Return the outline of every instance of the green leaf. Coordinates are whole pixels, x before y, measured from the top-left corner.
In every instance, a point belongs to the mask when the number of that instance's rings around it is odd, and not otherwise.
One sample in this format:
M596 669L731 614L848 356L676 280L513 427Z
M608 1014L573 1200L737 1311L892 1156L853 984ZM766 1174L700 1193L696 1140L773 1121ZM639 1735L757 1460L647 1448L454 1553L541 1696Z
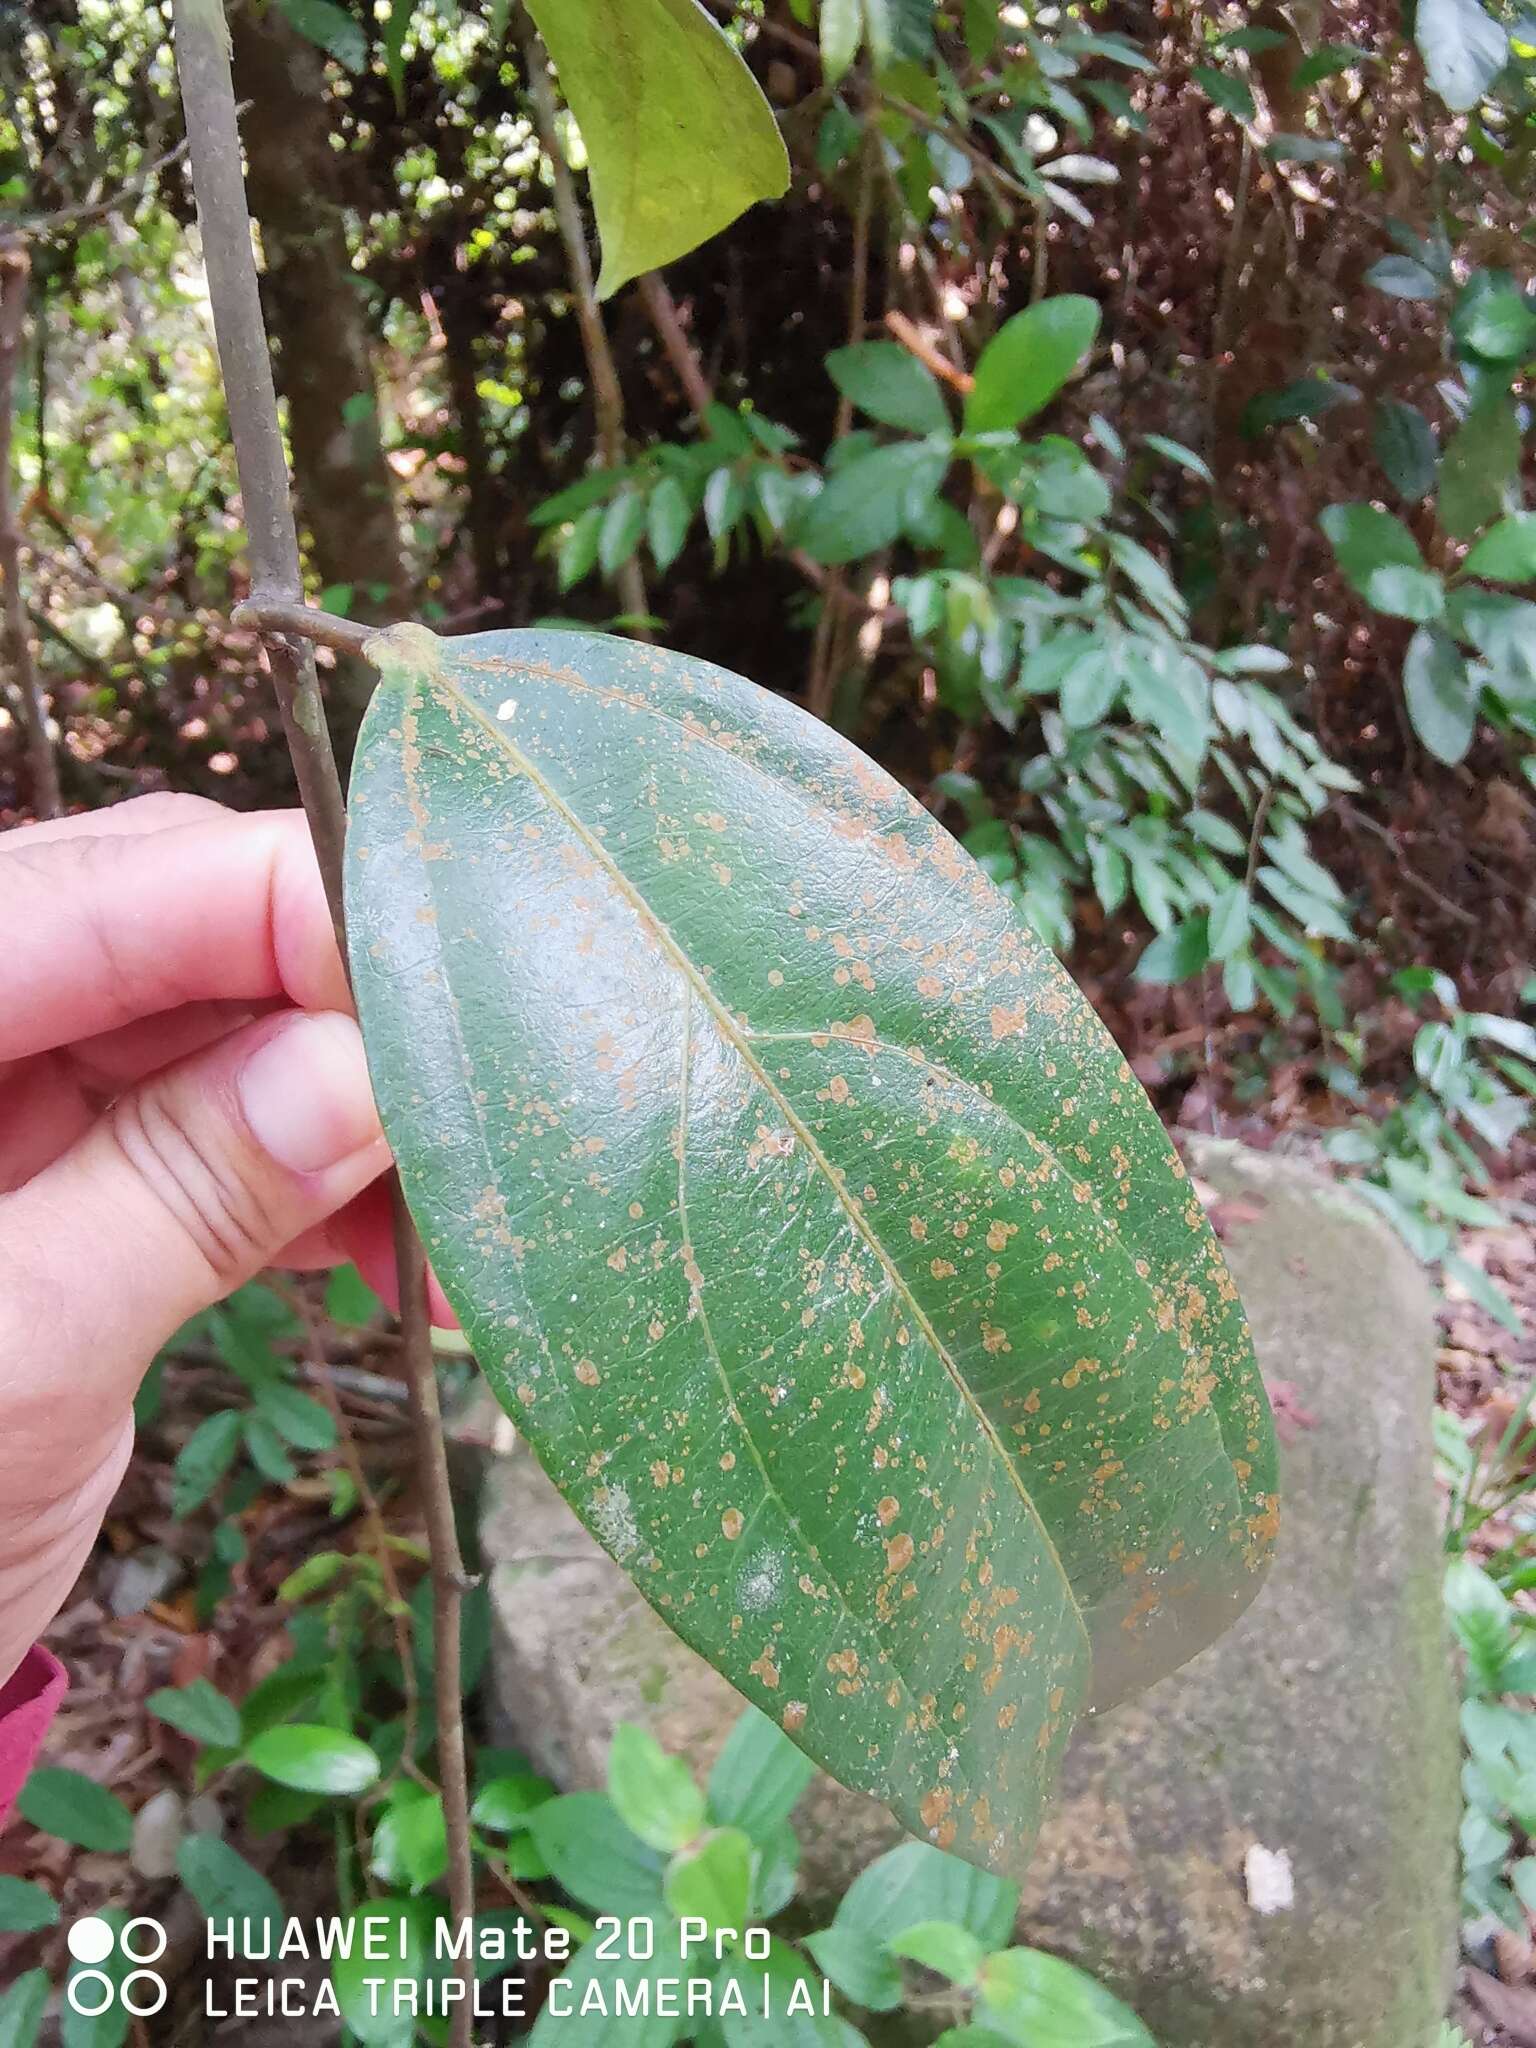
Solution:
M1476 724L1477 689L1468 676L1466 660L1452 638L1440 628L1425 626L1415 631L1405 655L1403 673L1405 699L1413 727L1430 754L1448 765L1460 761L1468 751Z
M1372 448L1389 482L1410 504L1420 502L1434 485L1438 456L1434 434L1427 420L1417 408L1392 398L1377 402L1372 421Z
M1438 297L1440 289L1439 282L1425 265L1405 255L1393 254L1382 258L1365 273L1365 283L1393 297L1410 301L1429 300Z
M1536 513L1520 512L1502 518L1475 543L1462 566L1465 573L1492 581L1516 583L1536 578Z
M224 1410L204 1418L178 1454L173 1469L172 1512L178 1519L186 1517L209 1498L227 1472L243 1438L243 1416L239 1410Z
M695 2024L687 2018L687 1996L656 1997L639 2001L645 1987L653 1981L680 1980L699 1974L697 1959L680 1965L675 1931L668 1921L656 1929L657 1959L639 1963L626 1954L624 1940L615 1942L610 1935L585 1945L560 1972L560 1997L545 2004L527 2038L530 2048L668 2048L684 2037L691 2038ZM636 2000L636 2011L625 2005L625 1999Z
M40 1967L24 1972L0 1997L0 2048L35 2048L50 1999L51 1988L48 1972Z
M1136 964L1135 979L1151 984L1172 984L1188 979L1202 970L1212 957L1207 916L1203 913L1184 920L1157 935L1146 947Z
M651 493L646 505L647 538L651 553L658 569L664 572L675 562L684 544L692 514L686 493L676 477L666 476L661 479Z
M1208 930L1210 957L1224 962L1246 944L1250 927L1250 902L1246 887L1239 882L1218 896L1209 913Z
M638 490L627 489L620 492L606 507L599 536L598 561L604 574L611 576L636 553L647 526L647 500Z
M273 1885L230 1845L213 1835L195 1834L184 1837L177 1854L177 1871L183 1885L207 1920L249 1922L253 1936L262 1926L280 1930L285 1918L283 1904ZM257 1939L250 1944L260 1952L264 1945Z
M986 1954L982 1944L966 1929L949 1922L936 1921L921 1923L890 1939L887 1946L892 1954L912 1960L960 1985L970 1985L976 1978Z
M330 1411L319 1401L305 1394L286 1380L274 1378L263 1383L256 1391L255 1404L258 1413L293 1447L303 1452L316 1453L334 1448L337 1438L336 1424Z
M363 1279L354 1265L336 1267L330 1276L325 1292L325 1313L332 1321L348 1326L361 1327L373 1324L383 1306L378 1295Z
M1504 512L1506 491L1518 475L1521 457L1520 431L1512 403L1501 393L1479 399L1450 440L1440 461L1438 508L1440 524L1453 538L1467 540Z
M330 56L351 74L360 74L366 69L368 50L366 34L362 26L347 9L330 0L278 0L278 6L292 28Z
M1433 88L1452 111L1465 113L1475 107L1488 91L1507 61L1508 42L1505 30L1489 17L1480 0L1418 0L1414 17L1414 36Z
M880 447L843 463L828 479L819 495L810 502L796 532L800 544L815 560L829 564L851 561L891 544L907 521L909 505L934 496L950 463L950 450L923 442L906 442Z
M1267 1554L1275 1482L1267 1414L1239 1307L1202 1214L1118 1051L1016 910L917 803L818 720L708 664L610 638L532 631L440 641L420 627L394 627L368 643L383 673L355 755L347 860L352 963L375 1091L427 1250L487 1377L576 1511L674 1627L816 1760L965 1854L1010 1860L1029 1831L1076 1702L1142 1684L1247 1605ZM825 1476L847 1431L884 1454L829 1494ZM1049 1228L1060 1269L1044 1298L1031 1259L996 1254ZM1124 1557L1183 1546L1154 1603ZM935 1705L917 1712L903 1673L931 1670ZM956 1505L936 1543L930 1494ZM1106 1457L1139 1482L1109 1487ZM1183 1391L1198 1354L1201 1397Z
M576 1901L597 1911L642 1916L653 1913L661 1906L663 1859L626 1828L605 1795L587 1791L552 1799L539 1806L529 1817L528 1832L559 1883Z
M1365 503L1331 505L1322 512L1320 522L1335 551L1339 566L1349 584L1377 611L1421 622L1438 615L1443 606L1443 588L1438 577L1425 568L1417 545L1407 527L1394 516Z
M747 1835L737 1828L720 1828L707 1833L694 1845L680 1851L671 1860L664 1879L665 1902L679 1919L702 1918L711 1931L726 1928L742 1929L748 1925L753 1863L752 1845Z
M949 433L950 419L936 380L908 351L894 342L874 341L839 349L826 357L826 369L840 392L862 411L879 422L920 435Z
M21 1934L42 1931L57 1925L60 1915L58 1904L40 1886L11 1876L0 1875L0 1933Z
M407 1994L397 1993L397 1987L420 1986L432 1971L435 1910L429 1900L388 1897L368 1901L352 1909L339 1935L330 1974L343 2021L364 2048L409 2048L418 2037Z
M1207 483L1214 483L1214 476L1208 464L1199 455L1179 442L1157 433L1148 433L1143 436L1145 445L1159 453Z
M790 165L773 114L736 48L694 0L627 0L620 10L603 0L529 0L529 9L558 69L560 86L582 132L602 250L598 295L606 298L629 279L670 262L718 232L758 200L777 197L787 189Z
M85 1849L108 1853L125 1853L132 1840L132 1818L126 1806L112 1793L75 1770L61 1767L43 1767L32 1770L16 1800L16 1809L34 1828Z
M643 1842L655 1849L668 1852L681 1848L699 1833L705 1818L705 1801L683 1759L668 1756L648 1730L623 1722L615 1730L608 1764L608 1790L614 1809L626 1826Z
M1293 83L1297 89L1303 90L1328 78L1378 60L1376 52L1355 44L1320 45L1301 61L1294 74Z
M382 40L386 71L397 114L404 116L404 47L414 14L415 0L390 0L389 11L384 24Z
M1315 420L1338 408L1358 402L1360 394L1355 387L1341 381L1320 377L1305 377L1276 390L1260 394L1248 403L1242 417L1242 431L1250 437L1269 427L1299 420Z
M1034 1949L1012 1948L988 1958L983 1966L977 2009L983 2021L1000 2025L1011 2040L1027 2041L1031 2048L1157 2048L1154 2040L1133 2011L1081 1970L1059 1958Z
M1215 105L1243 123L1256 119L1257 110L1251 89L1241 76L1206 66L1196 66L1191 75Z
M205 1679L197 1679L185 1687L160 1689L149 1696L146 1705L150 1713L195 1741L215 1748L237 1748L243 1738L239 1708Z
M819 11L819 41L824 78L827 85L835 85L851 66L857 54L863 35L863 0L821 0Z
M112 1948L99 1966L75 1960L69 1964L59 2018L58 2039L61 2048L125 2048L129 2035L129 2016L119 1996L133 1965L119 1943L129 1916L123 1909L111 1906L100 1914L113 1935ZM80 2003L92 2009L77 2012L68 1991L87 1969L98 1969L106 1978L111 1993L96 1980L80 1988ZM104 2003L106 2009L98 2014L93 2008Z
M1476 272L1461 292L1451 316L1451 332L1460 349L1492 366L1519 365L1536 349L1536 308L1518 284L1505 273Z
M417 1894L441 1880L447 1868L448 1854L442 1797L407 1779L394 1788L387 1807L375 1827L372 1845L372 1872L378 1879Z
M748 1707L736 1722L710 1774L707 1797L710 1817L718 1824L738 1826L761 1846L786 1821L814 1774L812 1762L790 1742L777 1725L755 1707Z
M530 1773L515 1773L491 1779L478 1792L470 1814L474 1824L489 1833L508 1834L526 1829L534 1812L555 1796L555 1789L547 1780Z
M272 1781L296 1790L338 1796L353 1796L369 1788L380 1775L379 1759L368 1745L348 1733L316 1724L286 1723L261 1732L246 1745L245 1760Z
M1046 299L1009 319L985 347L975 366L973 387L965 402L965 426L968 433L985 433L1013 429L1043 409L1078 370L1091 349L1099 328L1100 312L1096 301L1075 294Z
M971 1932L986 1949L999 1948L1009 1937L1018 1908L1018 1887L920 1842L906 1842L877 1859L857 1877L839 1905L833 1924L842 1932L882 1946L910 1928L933 1920L952 1922Z
M903 1990L901 1972L883 1944L870 1938L864 1931L833 1926L807 1936L802 1944L837 1990L856 2004L872 2012L892 2011L900 2004Z
M1061 678L1059 699L1062 717L1068 727L1079 728L1096 724L1107 714L1119 694L1122 679L1109 648L1096 645L1072 663Z

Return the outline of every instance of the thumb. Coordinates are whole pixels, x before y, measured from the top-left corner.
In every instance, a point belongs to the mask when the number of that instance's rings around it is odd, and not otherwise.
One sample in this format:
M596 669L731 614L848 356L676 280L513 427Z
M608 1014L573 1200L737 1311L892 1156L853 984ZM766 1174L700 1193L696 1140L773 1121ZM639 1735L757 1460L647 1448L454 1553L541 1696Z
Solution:
M47 1331L77 1416L103 1421L126 1405L155 1350L187 1319L240 1286L384 1171L389 1164L356 1022L340 1013L284 1013L247 1025L214 1046L151 1077L120 1098L69 1151L0 1204L0 1230L15 1257L5 1289L19 1288L22 1299L5 1305L12 1332ZM59 1379L46 1373L35 1390L41 1403L51 1380L56 1414ZM8 1422L20 1389L8 1388ZM10 1375L0 1357L0 1389Z

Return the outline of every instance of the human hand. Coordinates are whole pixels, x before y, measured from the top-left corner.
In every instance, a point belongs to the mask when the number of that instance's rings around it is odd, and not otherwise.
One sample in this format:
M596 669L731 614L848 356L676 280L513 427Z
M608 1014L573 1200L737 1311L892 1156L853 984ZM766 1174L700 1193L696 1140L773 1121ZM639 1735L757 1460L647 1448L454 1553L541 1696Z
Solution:
M238 816L200 798L157 796L0 837L0 948L10 995L0 1012L0 1685L67 1597L129 1457L132 1398L154 1353L184 1321L272 1264L321 1265L349 1255L377 1274L387 1239L387 1209L376 1183L389 1163L307 828L298 811Z

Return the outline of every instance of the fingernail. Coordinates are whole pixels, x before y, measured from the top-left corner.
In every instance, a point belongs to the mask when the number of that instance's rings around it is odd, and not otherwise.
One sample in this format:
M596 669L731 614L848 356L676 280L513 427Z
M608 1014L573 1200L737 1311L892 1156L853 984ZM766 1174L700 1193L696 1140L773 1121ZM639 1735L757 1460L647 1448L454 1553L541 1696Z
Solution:
M240 1070L237 1086L246 1121L257 1142L268 1155L291 1172L312 1173L337 1165L383 1135L369 1083L360 1033L355 1021L338 1013L293 1016L262 1041Z

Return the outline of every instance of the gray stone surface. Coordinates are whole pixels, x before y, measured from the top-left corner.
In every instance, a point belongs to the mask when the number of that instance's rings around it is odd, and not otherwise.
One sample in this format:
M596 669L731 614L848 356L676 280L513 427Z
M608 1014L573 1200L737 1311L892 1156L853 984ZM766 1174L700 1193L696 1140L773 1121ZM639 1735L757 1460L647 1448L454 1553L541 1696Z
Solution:
M1376 1214L1292 1161L1195 1140L1190 1162L1227 1202L1227 1248L1269 1381L1288 1381L1315 1420L1283 1454L1284 1510L1278 1561L1262 1595L1230 1635L1138 1701L1080 1729L1026 1884L1021 1935L1092 1967L1131 2000L1168 2048L1430 2048L1448 1991L1455 1927L1456 1742L1453 1698L1438 1595L1438 1544L1429 1447L1432 1317L1424 1276ZM566 1787L599 1785L614 1723L634 1719L706 1770L741 1704L653 1615L576 1523L524 1451L494 1469L482 1531L495 1608L495 1675L504 1730ZM899 1831L880 1807L818 1778L799 1810L807 1925Z

